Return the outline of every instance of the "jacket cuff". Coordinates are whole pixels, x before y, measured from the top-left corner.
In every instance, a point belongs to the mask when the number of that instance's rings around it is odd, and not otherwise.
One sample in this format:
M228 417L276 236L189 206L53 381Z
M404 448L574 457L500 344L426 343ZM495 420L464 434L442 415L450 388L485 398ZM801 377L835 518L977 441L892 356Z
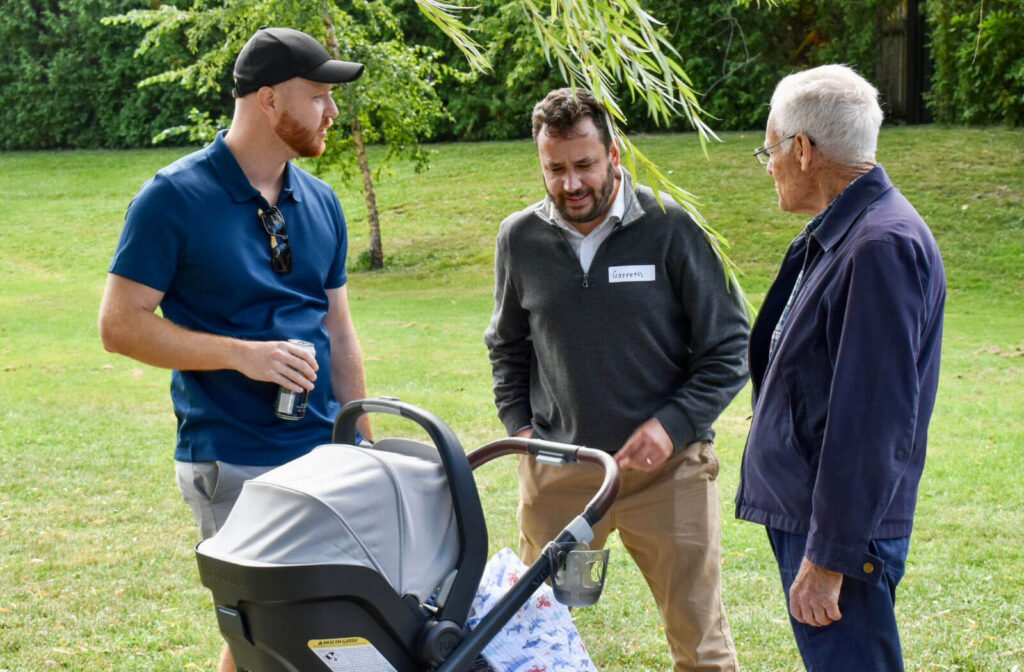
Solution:
M860 547L853 547L830 543L809 536L805 552L806 558L814 564L829 570L841 573L845 576L870 583L876 583L881 581L884 568L884 561Z
M676 453L695 441L697 437L696 430L686 413L676 405L667 405L655 413L653 417L661 423L671 439Z
M505 409L500 413L501 420L507 432L508 436L512 436L517 432L528 426L532 426L532 413L529 404L519 404Z

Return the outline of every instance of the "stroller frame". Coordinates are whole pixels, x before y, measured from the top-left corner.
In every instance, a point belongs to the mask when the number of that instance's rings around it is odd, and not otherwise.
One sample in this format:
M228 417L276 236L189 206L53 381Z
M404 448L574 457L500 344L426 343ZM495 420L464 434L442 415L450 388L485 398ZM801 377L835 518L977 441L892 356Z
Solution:
M609 509L619 489L619 467L604 451L534 439L507 438L494 441L466 455L451 429L433 414L390 397L352 401L337 415L332 442L355 444L357 419L366 413L383 413L400 416L421 425L436 446L447 478L460 545L450 588L435 612L425 609L415 598L399 595L387 580L372 568L331 563L284 566L240 565L204 554L199 546L195 551L201 580L213 593L218 624L240 672L297 672L326 667L307 644L312 640L336 638L339 623L347 629L344 635L368 640L398 672L462 672L471 668L486 645L550 575L560 545L591 542L592 528ZM471 471L490 460L509 455L530 455L548 464L590 463L604 468L604 482L581 514L572 520L472 631L467 628L468 613L485 568L488 540L484 515Z

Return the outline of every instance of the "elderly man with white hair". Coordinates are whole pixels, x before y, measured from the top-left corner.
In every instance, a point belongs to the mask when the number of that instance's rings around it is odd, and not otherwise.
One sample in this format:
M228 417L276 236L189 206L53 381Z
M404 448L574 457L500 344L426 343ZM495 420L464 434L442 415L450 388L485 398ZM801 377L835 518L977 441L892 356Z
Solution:
M814 216L790 246L751 331L749 357L754 409L736 500L736 517L765 525L779 568L798 648L808 671L903 671L904 665L894 611L895 590L904 572L918 487L925 460L927 429L937 395L946 277L938 248L927 225L874 159L882 115L876 89L847 66L827 65L791 75L781 80L772 97L764 147L753 153L774 179L781 210Z

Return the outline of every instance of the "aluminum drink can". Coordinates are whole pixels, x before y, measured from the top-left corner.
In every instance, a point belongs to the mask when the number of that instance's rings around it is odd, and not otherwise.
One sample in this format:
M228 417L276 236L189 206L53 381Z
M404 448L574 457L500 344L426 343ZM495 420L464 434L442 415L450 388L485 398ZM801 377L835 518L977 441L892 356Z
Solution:
M275 414L282 419L292 421L297 421L304 417L307 407L309 391L295 392L279 385L275 406ZM298 346L305 350L315 357L315 347L311 342L295 339L289 339L288 342Z

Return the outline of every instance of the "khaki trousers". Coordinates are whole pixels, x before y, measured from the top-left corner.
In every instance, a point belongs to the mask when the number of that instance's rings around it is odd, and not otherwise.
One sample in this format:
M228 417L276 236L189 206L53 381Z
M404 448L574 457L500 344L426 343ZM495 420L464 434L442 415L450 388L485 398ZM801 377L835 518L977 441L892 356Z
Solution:
M719 465L711 442L695 442L682 450L654 472L623 470L620 492L610 510L595 528L591 548L603 548L611 530L617 530L621 540L643 574L660 611L676 672L695 670L739 670L738 662L721 596L721 531L717 484ZM603 480L603 471L590 465L573 464L562 467L539 464L532 458L521 458L519 467L520 491L518 518L520 529L519 557L529 565L570 520L580 514Z

